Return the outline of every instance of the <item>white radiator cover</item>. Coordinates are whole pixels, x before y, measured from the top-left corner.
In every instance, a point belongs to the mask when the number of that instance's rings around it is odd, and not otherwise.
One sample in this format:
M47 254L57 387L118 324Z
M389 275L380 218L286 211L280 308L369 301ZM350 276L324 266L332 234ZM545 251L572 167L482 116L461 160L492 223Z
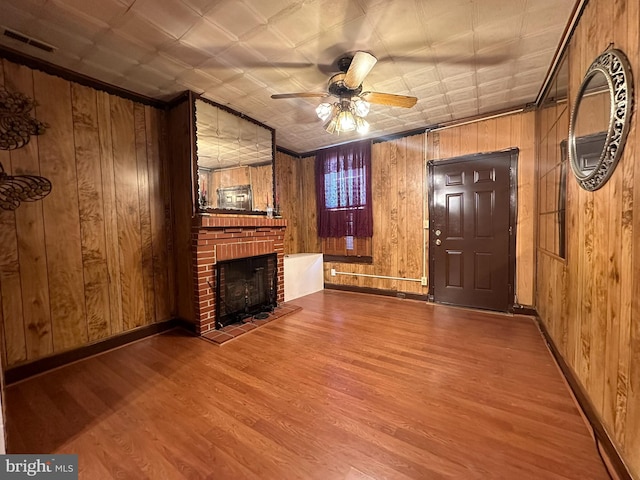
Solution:
M319 291L324 289L323 268L323 255L315 253L299 253L284 256L284 298L285 302Z

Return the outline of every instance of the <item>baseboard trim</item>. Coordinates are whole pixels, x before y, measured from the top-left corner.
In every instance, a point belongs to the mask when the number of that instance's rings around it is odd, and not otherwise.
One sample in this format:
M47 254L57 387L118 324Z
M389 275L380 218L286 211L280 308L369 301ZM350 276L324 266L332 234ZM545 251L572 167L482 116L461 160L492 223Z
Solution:
M408 299L425 301L429 301L429 296L412 293L398 291L392 290L378 289L367 287L352 286L348 285L332 284L325 283L324 288L328 289L355 292L356 293L362 293Z
M600 443L607 457L607 459L617 475L618 480L634 480L630 472L608 433L605 428L593 404L573 371L565 361L557 348L544 323L537 314L535 317L539 328L556 362L560 368L585 416L591 426L596 437L596 441Z
M52 355L26 363L10 367L4 372L5 384L8 385L65 365L127 344L177 327L182 328L195 334L195 327L192 323L177 318L140 327L130 331L70 350Z
M521 305L514 305L512 311L513 314L521 315L525 315L538 317L537 310L536 312L535 308Z

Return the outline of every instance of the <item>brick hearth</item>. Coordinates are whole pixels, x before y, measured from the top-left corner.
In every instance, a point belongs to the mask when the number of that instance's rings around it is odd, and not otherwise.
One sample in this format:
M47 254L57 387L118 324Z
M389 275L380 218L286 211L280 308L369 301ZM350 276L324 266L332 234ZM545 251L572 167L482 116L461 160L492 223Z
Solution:
M277 291L277 304L284 302L284 233L286 226L286 220L262 217L263 216L238 217L226 216L198 216L192 229L193 261L196 288L195 297L195 308L196 330L201 335L215 330L215 262L272 253L277 253L278 282Z

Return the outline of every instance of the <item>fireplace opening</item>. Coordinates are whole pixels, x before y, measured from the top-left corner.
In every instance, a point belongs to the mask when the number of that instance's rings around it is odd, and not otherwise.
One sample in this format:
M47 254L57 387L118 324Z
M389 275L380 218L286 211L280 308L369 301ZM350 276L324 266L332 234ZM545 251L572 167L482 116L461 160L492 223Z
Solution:
M219 329L229 324L241 322L257 314L272 311L277 305L277 254L270 254L230 260L217 262L216 267L216 328Z

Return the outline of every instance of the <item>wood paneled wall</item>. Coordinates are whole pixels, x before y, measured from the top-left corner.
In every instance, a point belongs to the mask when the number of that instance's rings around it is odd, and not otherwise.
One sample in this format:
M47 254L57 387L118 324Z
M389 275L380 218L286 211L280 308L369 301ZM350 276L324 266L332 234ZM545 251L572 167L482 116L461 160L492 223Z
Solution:
M482 121L427 134L422 134L374 144L372 150L372 188L374 217L373 264L358 264L329 262L325 263L325 282L335 284L427 295L429 287L421 286L420 278L428 275L423 254L423 246L428 237L423 235L423 219L428 220L428 196L425 167L425 159L441 159L482 152L488 152L519 147L518 174L517 274L516 292L519 304L532 305L534 296L534 220L535 202L534 179L534 128L535 114L531 112ZM314 171L314 157L298 159L279 153L276 166L278 190L282 200L283 214L288 220L285 248L286 253L321 252L321 243L317 235ZM330 271L333 267L336 271L397 278L391 279L344 275L331 276Z
M169 133L168 148L170 161L169 166L171 181L171 199L173 218L173 252L176 264L175 272L176 280L176 313L179 318L195 323L195 302L193 262L192 251L192 228L196 202L194 197L193 180L194 176L193 165L193 157L195 148L192 124L193 114L193 100L190 93L170 109L167 116L167 129Z
M518 304L531 306L534 302L535 252L534 218L536 202L534 168L535 112L530 112L498 117L430 133L428 141L428 159L442 159L483 152L499 151L515 147L519 149L518 162L518 180L517 197L518 203L516 233L516 281L515 290Z
M302 253L318 253L322 251L321 243L317 233L317 216L314 171L315 157L296 158L277 150L276 157L276 182L277 200L280 206L282 216L287 220L287 227L285 231L285 254Z
M537 258L538 278L537 310L566 362L574 371L635 478L640 478L640 317L640 243L638 239L640 226L640 162L638 158L640 135L638 112L639 97L637 79L640 74L640 3L629 0L591 0L586 7L569 46L569 108L571 108L584 74L592 61L612 43L628 55L635 76L634 109L630 131L624 153L613 175L604 187L594 192L583 191L570 173L567 184L567 262L539 250ZM538 158L539 168L544 168L545 156L541 153ZM548 195L541 191L541 203Z
M428 274L424 271L423 252L423 214L426 210L426 184L424 180L424 135L414 135L372 145L372 184L373 218L374 231L372 241L372 264L356 264L329 262L324 264L326 283L426 295L429 287L421 285L420 278ZM330 276L331 269L335 269L339 272L345 272L397 278L393 279L362 276L342 275Z
M51 194L42 201L24 203L15 211L0 210L0 313L5 342L3 365L8 367L100 340L134 328L171 318L174 298L171 259L167 245L170 233L168 188L164 174L164 112L98 91L0 59L0 84L12 91L21 92L36 100L35 116L50 125L42 136L33 137L27 146L10 152L0 150L0 161L11 174L36 174L48 178L53 186Z

